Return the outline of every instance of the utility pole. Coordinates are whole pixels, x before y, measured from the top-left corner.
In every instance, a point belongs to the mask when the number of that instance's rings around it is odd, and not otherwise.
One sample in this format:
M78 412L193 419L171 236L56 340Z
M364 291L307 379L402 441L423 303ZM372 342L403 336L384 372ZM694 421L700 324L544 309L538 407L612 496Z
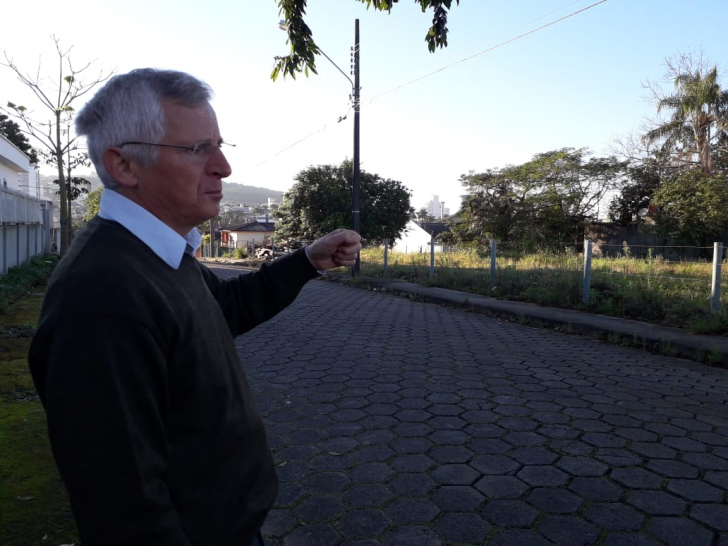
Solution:
M355 41L353 53L353 58L354 62L353 66L354 84L353 94L354 108L354 136L353 169L352 206L352 212L353 230L359 233L360 227L360 72L359 61L360 57L359 26L359 19L355 19ZM358 276L360 272L360 256L358 252L355 264L352 268L352 276Z

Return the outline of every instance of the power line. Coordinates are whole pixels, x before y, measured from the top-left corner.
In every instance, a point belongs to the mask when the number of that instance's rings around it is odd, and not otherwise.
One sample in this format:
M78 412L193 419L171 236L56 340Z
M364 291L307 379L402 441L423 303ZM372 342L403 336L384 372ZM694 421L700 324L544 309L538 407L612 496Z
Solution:
M606 2L608 0L599 0L593 4L550 22L530 31L526 32L502 42L485 50L445 66L435 71L414 79L375 96L368 101L366 107L370 106L375 99L432 76L457 65L499 48L565 20L588 10L598 5ZM323 132L334 121L324 124L320 129L315 130L269 157L253 166L253 168L257 168L306 140L315 134ZM526 24L537 21L574 4L578 3L583 0L574 0L574 1L535 19ZM351 105L347 113L337 119L336 123L343 121L351 110Z
M600 0L590 5L581 9L529 31L509 39L475 54L445 66L437 70L414 79L377 95L370 99L366 106L369 106L375 99L427 78L444 71L457 65L470 60L484 54L495 50L520 39L535 33L574 16L584 12L598 5L606 2L608 0Z
M319 129L315 130L271 156L253 166L255 168L273 159L278 156L314 135L321 132L325 131L328 126L334 123L339 123L347 118L348 114L351 110L351 105L343 116L339 116L337 120L328 122Z

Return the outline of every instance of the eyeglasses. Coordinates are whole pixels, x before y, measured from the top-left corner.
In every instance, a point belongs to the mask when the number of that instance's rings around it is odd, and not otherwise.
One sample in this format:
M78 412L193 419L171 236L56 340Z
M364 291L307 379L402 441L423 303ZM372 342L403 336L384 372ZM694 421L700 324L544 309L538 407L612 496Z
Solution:
M216 144L207 142L196 144L193 146L189 146L173 145L153 143L131 141L121 144L121 148L127 145L141 145L172 148L182 150L190 154L195 159L203 160L208 158L217 150L221 149L222 145L235 146L235 144L230 144L225 142L221 142Z

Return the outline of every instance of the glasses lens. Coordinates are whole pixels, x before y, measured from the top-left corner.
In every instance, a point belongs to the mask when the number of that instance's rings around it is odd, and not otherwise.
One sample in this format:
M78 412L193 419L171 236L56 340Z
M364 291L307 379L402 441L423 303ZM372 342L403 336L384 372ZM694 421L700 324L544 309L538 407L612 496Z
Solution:
M219 146L215 144L209 143L201 143L194 146L193 153L196 157L205 158L210 157Z

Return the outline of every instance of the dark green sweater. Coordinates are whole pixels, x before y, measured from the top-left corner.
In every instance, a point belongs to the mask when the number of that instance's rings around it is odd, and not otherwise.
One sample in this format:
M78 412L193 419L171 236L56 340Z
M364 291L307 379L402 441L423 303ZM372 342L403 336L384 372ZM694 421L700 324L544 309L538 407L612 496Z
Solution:
M224 281L186 254L178 270L172 269L120 224L97 217L82 231L53 274L29 356L31 372L47 414L52 450L67 489L83 545L248 545L260 528L277 495L277 478L260 415L235 350L233 338L272 317L293 301L305 283L317 275L302 250L262 268L259 272Z

